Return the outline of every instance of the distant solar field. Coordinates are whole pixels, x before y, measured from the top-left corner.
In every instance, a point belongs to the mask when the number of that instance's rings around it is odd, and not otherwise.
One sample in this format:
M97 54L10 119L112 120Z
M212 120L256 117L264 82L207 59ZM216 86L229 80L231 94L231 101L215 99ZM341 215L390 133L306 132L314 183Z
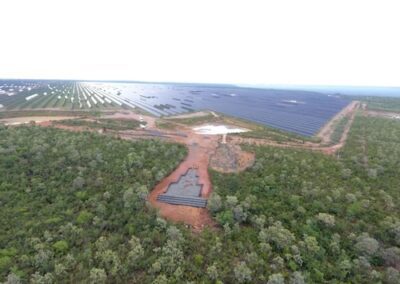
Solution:
M321 127L349 103L349 100L336 96L304 91L245 88L227 85L161 84L131 83L42 81L0 81L0 103L6 109L38 108L97 109L139 107L157 116L166 116L201 110L210 110L302 135L309 136L316 134Z

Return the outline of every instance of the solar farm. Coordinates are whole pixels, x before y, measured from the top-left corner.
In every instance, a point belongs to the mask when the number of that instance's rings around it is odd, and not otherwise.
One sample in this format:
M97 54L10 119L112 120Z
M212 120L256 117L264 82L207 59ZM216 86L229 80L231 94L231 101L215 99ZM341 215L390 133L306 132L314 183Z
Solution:
M177 84L95 82L57 81L12 81L0 81L0 109L10 110L33 109L95 110L139 108L157 117L168 116L203 110L208 110L243 119L263 125L306 136L313 136L336 114L351 102L341 97L313 92L275 89L266 89L246 88L229 85Z

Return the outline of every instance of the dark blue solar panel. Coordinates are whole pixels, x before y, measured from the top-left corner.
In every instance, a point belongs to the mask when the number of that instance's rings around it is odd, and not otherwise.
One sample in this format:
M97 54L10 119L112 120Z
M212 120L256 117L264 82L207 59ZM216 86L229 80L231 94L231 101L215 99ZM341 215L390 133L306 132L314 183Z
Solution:
M144 86L142 92L146 94L147 91L151 93L145 102L139 100L139 96L124 91L124 95L132 99L132 101L152 113L158 116L163 115L169 115L187 112L193 110L210 110L237 117L268 126L306 136L311 136L317 133L335 114L348 105L350 101L341 97L322 94L313 92L288 90L260 89L233 87L221 87L165 85L158 85ZM154 106L160 104L169 104L175 106L175 108L154 111Z

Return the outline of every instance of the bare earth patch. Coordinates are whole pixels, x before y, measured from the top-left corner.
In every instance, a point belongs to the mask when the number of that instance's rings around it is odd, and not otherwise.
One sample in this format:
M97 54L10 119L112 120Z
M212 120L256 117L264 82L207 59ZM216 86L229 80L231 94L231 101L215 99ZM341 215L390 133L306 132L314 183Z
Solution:
M210 167L220 172L229 173L239 172L244 170L250 167L254 164L255 157L254 153L246 152L241 149L240 145L228 144L220 144L217 148L215 152L211 157L210 162Z

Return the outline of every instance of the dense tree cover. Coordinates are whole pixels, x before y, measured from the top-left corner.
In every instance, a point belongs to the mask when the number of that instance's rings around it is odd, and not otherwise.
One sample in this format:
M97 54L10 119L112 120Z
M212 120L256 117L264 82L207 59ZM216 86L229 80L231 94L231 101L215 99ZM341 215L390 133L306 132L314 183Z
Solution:
M185 152L180 147L153 141L133 143L88 133L76 134L54 130L24 127L0 130L0 199L1 205L0 259L1 279L14 283L19 280L40 283L64 282L109 283L123 282L148 283L398 283L400 259L400 214L399 203L400 123L388 119L356 117L347 145L337 158L309 151L267 147L247 146L256 153L256 162L250 170L236 174L224 174L211 172L214 191L208 205L212 215L221 226L218 230L208 229L194 235L184 228L170 224L158 217L144 201L145 195L155 182L173 168Z
M30 127L0 128L0 283L7 278L36 283L67 282L75 283L89 280L95 283L100 283L105 279L111 282L127 280L136 281L146 276L142 274L136 275L135 270L142 270L155 257L150 257L139 262L146 253L154 254L153 249L167 240L161 233L165 224L159 221L154 211L149 209L145 200L146 195L156 182L172 171L185 156L186 151L183 146L152 141L132 142L116 139L91 133L74 133L48 128Z
M227 236L222 242L230 245L222 249L228 259L230 255L236 256L241 272L251 278L253 282L261 282L269 278L271 283L283 283L292 279L302 277L308 282L319 283L326 282L377 283L381 281L388 283L399 283L400 255L400 181L400 122L382 118L368 118L360 116L356 118L350 134L348 142L338 159L320 154L301 150L281 149L269 147L250 147L256 154L256 162L252 169L239 174L228 174L212 173L214 192L208 206L219 223L223 226ZM299 279L291 283L302 283Z

